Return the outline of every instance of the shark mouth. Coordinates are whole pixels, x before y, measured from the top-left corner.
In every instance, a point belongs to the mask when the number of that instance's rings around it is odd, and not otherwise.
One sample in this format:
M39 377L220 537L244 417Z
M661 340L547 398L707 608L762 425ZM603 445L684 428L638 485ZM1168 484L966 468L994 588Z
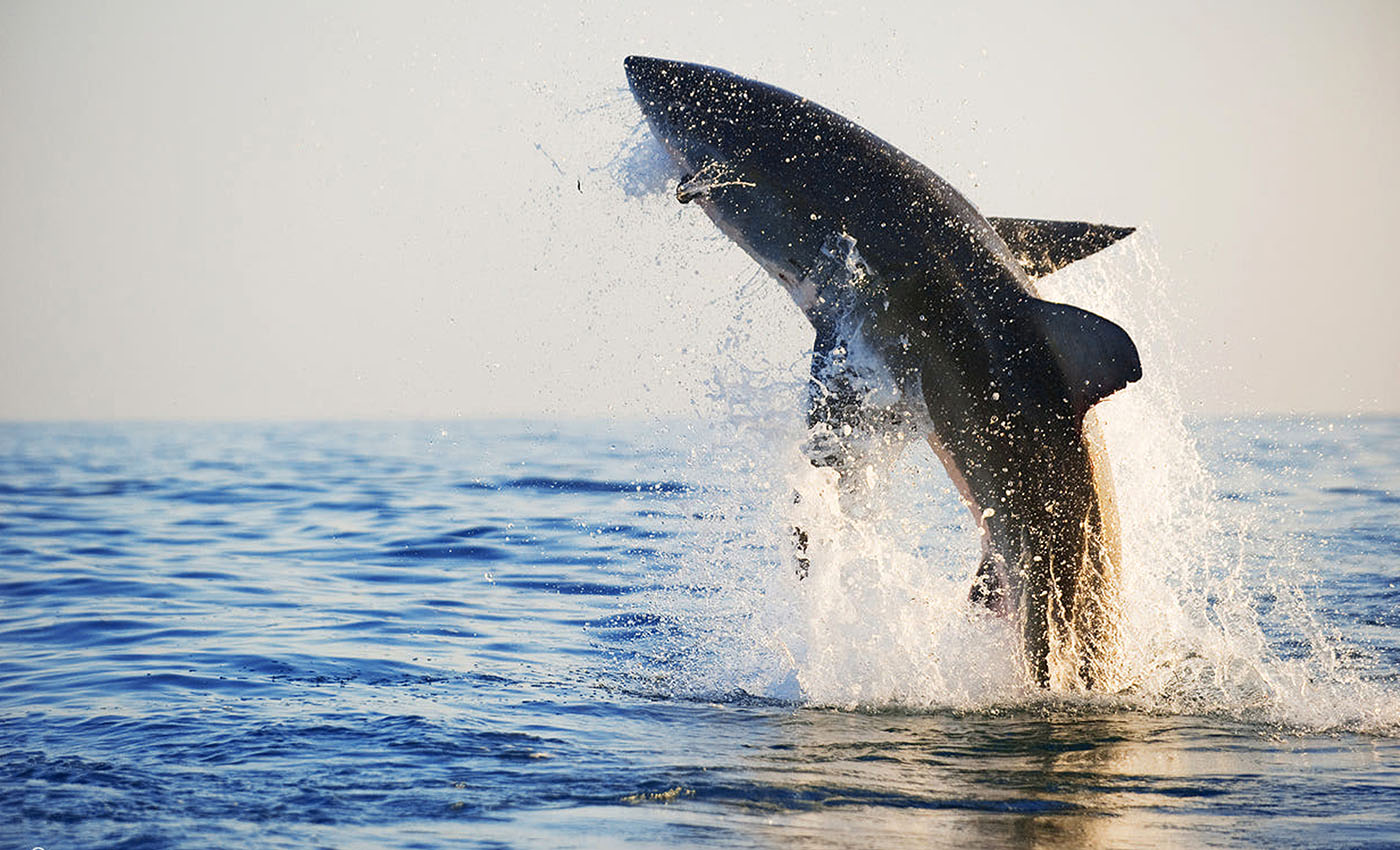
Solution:
M707 195L714 189L724 187L756 187L755 183L741 179L736 170L717 161L711 161L693 174L683 176L677 186L675 194L678 201L683 204Z

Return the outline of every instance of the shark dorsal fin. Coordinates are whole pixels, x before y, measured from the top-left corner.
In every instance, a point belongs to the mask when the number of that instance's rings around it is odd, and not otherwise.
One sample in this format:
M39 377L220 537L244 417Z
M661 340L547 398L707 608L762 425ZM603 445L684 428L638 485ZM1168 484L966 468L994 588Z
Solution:
M1007 244L1020 264L1031 279L1043 277L1063 267L1093 254L1133 233L1135 228L1076 222L1030 219L992 217L987 219Z
M1081 417L1097 402L1143 376L1137 348L1125 330L1113 322L1096 314L1070 305L1031 298L1026 302L1028 311L1039 323L1059 365L1076 414Z

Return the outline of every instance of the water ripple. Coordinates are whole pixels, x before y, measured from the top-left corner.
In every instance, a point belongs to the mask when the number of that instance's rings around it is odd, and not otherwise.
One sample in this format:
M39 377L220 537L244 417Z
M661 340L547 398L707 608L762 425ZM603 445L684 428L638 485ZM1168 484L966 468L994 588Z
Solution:
M733 479L708 480L643 427L525 423L200 425L0 425L0 832L29 847L564 846L590 835L624 846L1012 846L1048 836L1067 846L1146 846L1171 843L1384 846L1400 836L1400 720L1385 726L1400 664L1395 514L1397 423L1320 434L1314 423L1274 423L1260 441L1241 431L1207 431L1234 511L1285 502L1263 525L1295 547L1287 559L1247 550L1230 569L1275 577L1247 586L1247 600L1216 593L1203 619L1232 603L1269 615L1256 658L1201 669L1211 697L1175 710L1128 696L967 700L954 706L879 703L854 711L809 706L787 660L823 628L851 638L830 646L854 669L888 663L863 640L885 617L876 582L849 589L862 604L818 624L755 617L778 582L789 580L784 534ZM1321 627L1351 641L1330 656L1335 677L1261 679L1262 661L1309 657ZM1299 703L1374 721L1335 729L1275 715L1258 693L1296 693ZM1314 632L1283 617L1298 586L1276 578L1292 564L1317 575ZM965 667L981 657L960 642L926 649ZM931 594L920 606L919 640L939 599ZM920 570L943 570L938 551L919 554ZM782 492L780 476L759 472L756 486ZM1340 680L1347 704L1325 702ZM928 533L955 526L937 514ZM820 573L797 591L819 593Z

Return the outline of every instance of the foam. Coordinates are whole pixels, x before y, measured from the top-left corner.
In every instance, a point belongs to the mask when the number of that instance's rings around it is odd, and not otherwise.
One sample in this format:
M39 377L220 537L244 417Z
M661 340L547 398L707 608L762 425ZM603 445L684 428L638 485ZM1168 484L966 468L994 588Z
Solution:
M1106 315L1129 330L1143 355L1144 378L1099 405L1122 520L1127 688L1114 695L1050 694L1028 681L1009 622L978 611L965 601L979 548L975 525L927 446L915 444L878 476L859 505L843 504L828 471L814 468L804 458L803 369L748 369L739 337L724 341L717 352L707 426L688 430L690 477L704 483L697 496L699 528L668 588L645 603L682 622L682 646L672 647L665 685L673 694L741 693L846 709L992 711L1064 701L1158 712L1218 715L1275 725L1394 734L1400 727L1400 696L1337 661L1344 644L1320 623L1298 581L1298 553L1259 551L1249 516L1223 510L1188 425L1177 384L1185 372L1172 345L1168 284L1150 234L1140 232L1112 249L1037 283L1042 295ZM1273 599L1266 623L1309 650L1284 657L1267 634L1256 601L1264 591ZM795 524L809 531L810 574L799 581L791 533ZM741 300L736 325L747 322Z

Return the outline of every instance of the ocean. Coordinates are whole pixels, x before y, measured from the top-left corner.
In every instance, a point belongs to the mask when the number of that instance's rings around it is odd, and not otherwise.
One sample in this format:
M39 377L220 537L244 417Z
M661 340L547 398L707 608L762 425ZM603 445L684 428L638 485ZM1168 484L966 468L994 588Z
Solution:
M1400 847L1400 418L1162 418L1150 400L1127 400L1106 414L1124 524L1132 686L1115 694L1050 693L1027 684L1004 622L972 612L964 599L976 558L976 528L927 452L901 458L869 511L803 518L829 527L804 581L793 570L792 515L792 489L816 486L798 451L801 418L758 410L721 417L624 422L468 421L372 424L0 424L0 844L6 847L209 848L1064 846L1069 847Z

